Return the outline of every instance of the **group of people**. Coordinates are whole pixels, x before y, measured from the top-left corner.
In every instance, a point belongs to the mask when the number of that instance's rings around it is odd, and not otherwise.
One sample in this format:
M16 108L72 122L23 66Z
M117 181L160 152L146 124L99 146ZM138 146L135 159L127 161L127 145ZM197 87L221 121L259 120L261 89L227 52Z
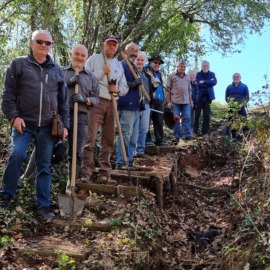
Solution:
M217 82L214 72L209 71L209 64L206 60L202 62L202 70L196 74L193 70L185 74L186 65L185 61L180 61L175 72L168 77L165 88L160 67L164 62L160 55L151 56L147 61L147 54L139 50L139 46L132 42L126 45L124 52L127 58L120 62L115 57L119 48L119 40L114 36L108 36L103 40L101 53L93 55L88 58L88 49L83 45L79 44L73 47L70 54L70 65L62 68L53 62L49 54L53 42L51 34L44 30L37 30L32 33L29 55L13 59L6 72L2 97L2 109L4 114L10 122L12 127L10 155L3 176L2 187L0 191L0 208L9 209L12 202L15 198L23 162L26 158L28 146L34 140L35 150L34 158L36 169L36 197L39 213L43 221L49 221L53 219L53 214L50 209L51 162L54 145L57 139L51 135L51 101L64 122L64 132L62 140L68 137L69 147L69 160L72 156L73 131L74 119L74 103L78 102L77 155L76 177L84 181L96 181L103 184L116 184L110 177L111 166L110 158L115 146L115 120L118 116L125 148L124 154L119 137L116 144L116 169L133 168L134 156L144 157L146 146L154 145L163 146L167 144L164 139L163 120L162 113L165 99L164 88L165 90L169 108L173 110L174 114L181 116L181 123L176 123L174 131L174 140L179 141L183 128L184 134L184 139L191 139L192 133L198 133L200 114L203 109L202 134L209 134L210 104L215 97L213 87ZM95 171L94 148L99 129L100 131L99 174L96 179ZM155 142L153 141L149 128L151 119L153 121ZM114 106L117 99L117 111ZM75 93L76 84L79 90ZM147 95L142 90L143 85Z

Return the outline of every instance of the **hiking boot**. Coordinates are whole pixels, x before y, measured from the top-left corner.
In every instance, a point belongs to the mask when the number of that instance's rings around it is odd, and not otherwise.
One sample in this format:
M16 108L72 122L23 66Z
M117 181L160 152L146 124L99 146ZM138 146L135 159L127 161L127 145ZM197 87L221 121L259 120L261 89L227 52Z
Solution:
M7 210L11 209L10 208L10 207L12 200L13 197L10 194L6 193L0 193L0 208Z
M116 168L116 170L125 170L128 168L124 165L117 165Z
M48 223L53 221L54 215L50 210L50 207L48 206L42 206L38 208L38 212L43 222L44 222Z
M79 180L81 182L86 183L93 182L94 178L93 179L93 175L82 174Z
M134 155L134 158L150 158L148 156L143 153L136 153L138 154Z
M154 143L151 141L146 141L145 144L146 147L154 146Z
M164 141L158 141L154 144L157 146L165 146L168 144Z
M174 145L178 145L179 142L179 138L173 138L172 141L173 146Z
M104 184L112 185L116 185L119 183L115 180L113 180L109 177L105 176L100 176L100 177L97 182L97 183Z

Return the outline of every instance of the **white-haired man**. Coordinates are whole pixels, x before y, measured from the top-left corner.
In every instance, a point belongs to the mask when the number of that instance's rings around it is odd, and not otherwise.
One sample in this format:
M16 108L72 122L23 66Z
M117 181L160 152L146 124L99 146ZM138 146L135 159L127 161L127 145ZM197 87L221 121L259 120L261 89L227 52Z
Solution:
M12 127L11 149L8 163L3 176L3 186L0 192L0 208L9 209L11 202L15 198L22 164L26 156L27 149L33 140L37 151L35 160L37 168L36 187L36 196L38 207L38 211L43 221L51 221L53 218L53 214L50 210L51 161L54 146L56 139L52 136L51 127L51 112L50 103L52 102L62 117L64 124L64 134L62 140L68 135L69 121L69 115L68 96L63 71L59 66L54 63L48 54L51 48L52 42L52 37L50 33L44 30L37 30L32 33L32 37L30 41L30 53L26 56L15 58L8 67L4 81L4 88L2 98L2 109L6 117L10 120Z

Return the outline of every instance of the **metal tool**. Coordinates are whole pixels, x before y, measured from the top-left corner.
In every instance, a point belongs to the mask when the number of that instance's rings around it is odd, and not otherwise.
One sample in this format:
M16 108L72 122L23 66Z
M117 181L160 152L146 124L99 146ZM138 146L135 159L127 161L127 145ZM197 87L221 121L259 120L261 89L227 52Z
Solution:
M58 196L58 200L60 211L60 216L71 217L73 218L81 214L84 208L85 202L85 198L77 196L75 193L76 185L75 186L76 178L76 163L77 155L76 157L77 147L77 138L78 116L78 102L74 102L74 117L73 140L72 157L71 176L71 180L70 185L66 190L66 194L59 194ZM75 87L75 92L77 95L78 91L78 84L76 84ZM79 74L79 70L75 70L75 75Z
M165 123L170 129L174 129L175 123L179 121L180 123L181 117L173 114L173 112L168 109L164 109L164 112L153 109L151 109L149 110L163 115L163 118Z

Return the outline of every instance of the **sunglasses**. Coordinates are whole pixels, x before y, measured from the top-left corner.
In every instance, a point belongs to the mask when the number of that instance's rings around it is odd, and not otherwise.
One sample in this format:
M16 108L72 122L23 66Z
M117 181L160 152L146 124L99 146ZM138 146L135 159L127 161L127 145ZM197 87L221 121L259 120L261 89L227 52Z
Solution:
M48 41L45 41L37 39L38 40L35 40L36 43L40 45L46 44L44 45L48 46L51 46L52 42Z
M156 61L152 61L154 62L154 64L160 65L161 63Z

